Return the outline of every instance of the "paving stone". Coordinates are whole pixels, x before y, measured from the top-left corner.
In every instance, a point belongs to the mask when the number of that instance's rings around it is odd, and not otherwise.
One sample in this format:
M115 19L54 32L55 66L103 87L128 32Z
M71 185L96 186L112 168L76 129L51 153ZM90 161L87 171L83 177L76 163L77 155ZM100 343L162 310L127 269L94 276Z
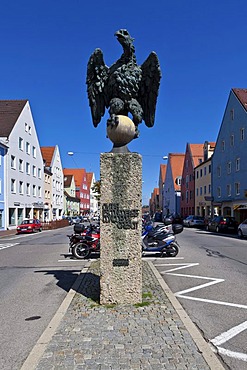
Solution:
M99 261L94 261L90 266L61 323L39 362L36 370L123 370L154 370L158 369L181 370L208 370L209 368L202 355L171 304L164 291L159 284L149 265L144 260L143 265L143 294L148 292L148 298L144 298L144 301L150 303L146 306L138 307L134 305L118 305L111 307L100 306L97 302L99 301L99 278L100 274Z

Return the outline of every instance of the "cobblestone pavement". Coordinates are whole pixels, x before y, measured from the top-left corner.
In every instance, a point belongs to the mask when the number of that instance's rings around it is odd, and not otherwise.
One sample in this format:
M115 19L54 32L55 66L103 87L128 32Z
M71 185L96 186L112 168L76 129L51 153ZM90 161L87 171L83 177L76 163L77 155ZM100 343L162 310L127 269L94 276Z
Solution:
M62 369L107 370L174 369L178 370L193 369L202 370L210 368L198 348L161 287L147 262L143 262L143 305L126 305L102 306L98 304L99 298L99 261L94 261L90 266L64 317L47 347L36 368L37 370Z

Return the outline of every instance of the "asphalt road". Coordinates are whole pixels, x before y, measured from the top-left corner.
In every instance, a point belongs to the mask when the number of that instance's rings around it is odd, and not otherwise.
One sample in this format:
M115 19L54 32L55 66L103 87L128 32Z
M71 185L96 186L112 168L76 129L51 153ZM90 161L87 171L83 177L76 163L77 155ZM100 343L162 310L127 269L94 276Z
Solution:
M247 240L241 240L236 237L211 233L202 230L185 228L183 232L176 237L181 247L177 258L153 259L155 265L194 323L198 326L206 339L212 344L212 348L219 353L226 365L226 369L242 370L247 368L247 261Z
M0 356L0 370L19 370L21 366L40 336L48 325L85 263L85 261L75 260L68 256L68 239L66 235L73 232L73 226L65 228L27 235L16 235L0 239Z

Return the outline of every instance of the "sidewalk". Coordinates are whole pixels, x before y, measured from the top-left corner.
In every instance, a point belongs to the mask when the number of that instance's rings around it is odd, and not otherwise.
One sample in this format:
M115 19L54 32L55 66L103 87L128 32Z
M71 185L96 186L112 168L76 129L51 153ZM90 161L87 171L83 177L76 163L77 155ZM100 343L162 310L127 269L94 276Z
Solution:
M142 306L129 305L101 306L97 303L99 299L99 261L94 261L86 266L65 299L56 314L25 362L21 370L77 369L94 370L138 370L143 369L156 370L160 369L193 370L202 370L207 369L220 370L224 369L217 357L198 331L151 262L143 261L143 300L147 304Z

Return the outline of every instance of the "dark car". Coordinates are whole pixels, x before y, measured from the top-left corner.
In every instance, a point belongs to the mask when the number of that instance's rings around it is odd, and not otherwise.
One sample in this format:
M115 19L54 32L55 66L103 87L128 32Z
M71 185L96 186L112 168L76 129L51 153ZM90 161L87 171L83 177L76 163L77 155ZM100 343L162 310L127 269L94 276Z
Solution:
M237 233L238 227L238 223L235 219L234 217L226 216L217 216L210 220L206 226L206 230L210 231L221 232L226 232Z
M18 234L23 233L32 233L38 231L42 232L42 227L41 222L37 219L26 219L21 222L21 223L17 228L17 232Z
M175 213L173 214L171 214L165 217L165 219L170 219L172 224L175 225L173 224L178 224L183 225L183 219L179 214Z

